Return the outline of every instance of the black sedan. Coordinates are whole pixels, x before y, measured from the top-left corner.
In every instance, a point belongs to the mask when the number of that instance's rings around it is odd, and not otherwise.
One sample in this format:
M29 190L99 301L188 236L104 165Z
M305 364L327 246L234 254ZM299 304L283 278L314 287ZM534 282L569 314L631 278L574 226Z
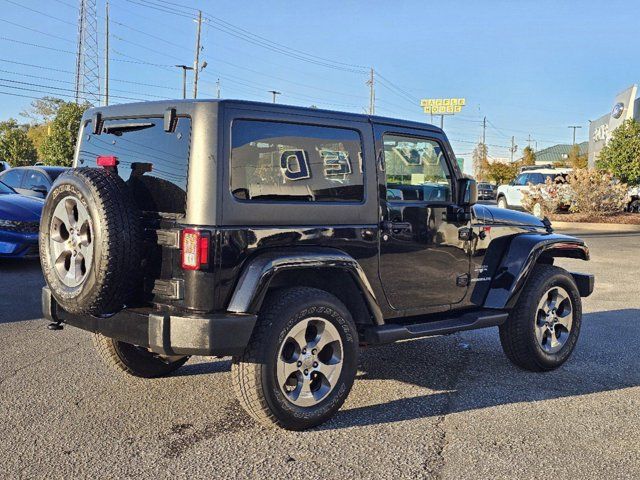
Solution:
M59 175L68 169L67 167L49 166L29 166L25 167L15 167L0 173L0 180L20 194L41 198L45 198L52 184Z
M496 187L489 183L485 182L481 182L477 184L478 198L480 200L496 200Z

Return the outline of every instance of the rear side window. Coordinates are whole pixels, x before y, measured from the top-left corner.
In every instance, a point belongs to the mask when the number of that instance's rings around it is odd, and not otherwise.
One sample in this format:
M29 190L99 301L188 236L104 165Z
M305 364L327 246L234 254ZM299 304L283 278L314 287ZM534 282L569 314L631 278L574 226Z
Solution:
M361 202L364 198L361 139L357 131L349 129L253 120L235 120L232 125L232 144L230 176L232 192L236 199L257 201L344 202Z
M118 173L129 186L140 209L144 211L184 214L186 209L186 190L191 122L190 118L179 117L174 132L165 132L163 118L145 118L105 120L100 135L92 134L91 122L85 127L78 158L78 166L96 166L97 156L117 156L119 161Z

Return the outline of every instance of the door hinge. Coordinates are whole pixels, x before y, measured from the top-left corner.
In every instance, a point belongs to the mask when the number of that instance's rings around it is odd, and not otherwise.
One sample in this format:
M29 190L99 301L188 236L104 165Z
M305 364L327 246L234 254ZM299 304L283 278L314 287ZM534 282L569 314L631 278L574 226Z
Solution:
M470 275L466 273L465 274L459 275L457 276L456 281L456 285L459 287L466 287L469 285Z

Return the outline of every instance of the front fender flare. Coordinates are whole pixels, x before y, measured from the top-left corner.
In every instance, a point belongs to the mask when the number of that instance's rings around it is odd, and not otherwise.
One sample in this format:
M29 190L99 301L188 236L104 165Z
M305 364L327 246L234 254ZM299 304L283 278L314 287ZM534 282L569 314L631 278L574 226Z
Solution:
M542 256L555 257L575 258L589 261L589 250L584 241L574 237L558 234L526 233L515 236L511 242L493 278L484 304L485 308L509 309L514 307L525 284L535 265Z
M271 281L277 273L284 270L300 268L336 268L341 269L349 273L362 293L376 324L380 325L384 323L383 316L372 288L362 268L354 258L340 250L325 248L306 248L301 249L282 251L271 251L260 254L248 262L241 275L228 306L227 311L235 313L258 313Z

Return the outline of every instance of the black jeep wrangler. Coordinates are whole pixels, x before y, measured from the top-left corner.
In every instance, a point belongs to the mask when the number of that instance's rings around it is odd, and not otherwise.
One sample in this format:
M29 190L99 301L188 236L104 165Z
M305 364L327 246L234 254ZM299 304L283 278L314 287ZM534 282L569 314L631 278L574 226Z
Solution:
M356 373L359 347L498 325L505 356L521 368L537 371L553 370L565 362L576 345L581 325L581 298L592 293L594 281L591 275L571 273L553 265L557 256L589 260L588 249L580 239L553 233L550 223L527 214L476 205L476 182L461 173L444 132L432 125L371 116L241 101L203 101L197 100L121 105L91 109L83 116L74 167L56 180L46 201L40 228L41 261L47 284L42 294L43 312L54 331L65 323L93 332L95 346L109 364L138 377L158 377L175 371L192 355L233 356L232 381L242 406L260 423L302 430L324 422L340 408L351 388Z

